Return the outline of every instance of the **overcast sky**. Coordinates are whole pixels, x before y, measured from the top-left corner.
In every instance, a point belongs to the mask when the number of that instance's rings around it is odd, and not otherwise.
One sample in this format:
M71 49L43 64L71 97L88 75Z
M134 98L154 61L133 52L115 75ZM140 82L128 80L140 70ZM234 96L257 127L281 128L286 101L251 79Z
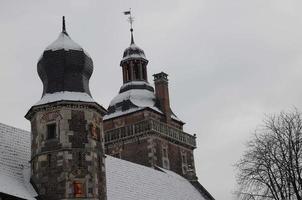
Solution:
M170 97L173 110L181 120L186 121L185 131L197 135L198 147L195 151L195 159L198 177L202 185L217 199L231 200L236 198L231 194L236 188L234 164L239 160L244 150L244 145L261 123L265 113L277 113L282 110L289 110L295 106L302 111L302 0L185 0L181 1L173 0L132 1L120 0L111 1L89 0L55 0L33 1L0 0L0 122L24 129L30 130L29 122L23 117L29 108L40 99L42 92L42 84L37 74L36 65L39 57L47 46L56 39L61 29L61 16L66 15L67 31L72 39L82 46L91 56L94 62L94 72L90 82L90 88L94 99L105 107L117 93L122 83L121 69L119 65L123 51L130 43L129 26L122 12L131 7L135 18L134 29L135 43L144 50L149 61L148 68L149 81L152 82L152 74L163 71L169 74Z

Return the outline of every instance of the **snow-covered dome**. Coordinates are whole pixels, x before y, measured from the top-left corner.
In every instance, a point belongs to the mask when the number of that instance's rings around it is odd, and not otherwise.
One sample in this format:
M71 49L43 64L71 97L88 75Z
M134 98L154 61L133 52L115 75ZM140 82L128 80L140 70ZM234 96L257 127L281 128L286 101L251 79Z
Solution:
M133 29L131 29L131 42L129 47L125 49L123 53L123 57L121 63L121 64L125 61L129 60L130 59L141 59L147 61L144 51L134 43L133 33Z
M38 62L37 68L39 76L43 83L43 91L42 98L39 103L48 103L50 98L53 101L66 100L70 100L75 101L75 100L92 102L91 94L89 88L89 80L92 74L93 70L93 62L89 55L85 52L83 48L71 39L65 29L65 22L63 17L63 27L62 31L57 39L46 48Z
M146 108L150 108L160 113L162 113L158 107L153 87L148 83L144 81L134 81L126 83L120 88L120 90L119 94L115 97L114 97L110 103L108 108L108 112L104 119L107 119L115 117L140 110Z
M74 50L83 51L83 48L71 39L69 35L65 32L61 32L56 40L45 49L45 51L50 50L54 51L63 49L67 51L70 50Z
M135 44L134 43L132 44L127 48L125 50L123 54L123 60L125 60L131 58L139 58L146 59L144 51L139 47Z

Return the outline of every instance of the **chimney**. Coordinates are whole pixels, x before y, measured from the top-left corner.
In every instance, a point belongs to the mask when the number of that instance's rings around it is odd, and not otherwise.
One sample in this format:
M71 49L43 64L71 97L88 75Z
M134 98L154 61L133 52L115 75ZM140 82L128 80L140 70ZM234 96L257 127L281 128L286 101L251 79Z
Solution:
M163 72L159 72L161 73L154 74L155 93L156 96L159 102L161 111L165 114L167 123L169 123L171 119L171 116L172 112L170 106L169 96L168 83L168 74L167 74Z

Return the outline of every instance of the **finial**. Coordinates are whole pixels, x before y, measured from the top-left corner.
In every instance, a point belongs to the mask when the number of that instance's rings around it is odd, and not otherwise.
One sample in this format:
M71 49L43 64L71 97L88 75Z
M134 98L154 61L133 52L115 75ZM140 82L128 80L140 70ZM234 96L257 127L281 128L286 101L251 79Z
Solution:
M132 28L130 29L131 33L131 44L134 44L133 29Z
M62 33L66 34L67 35L68 35L66 31L65 20L65 16L63 16L62 19Z
M124 15L130 15L128 19L128 21L130 24L131 39L131 44L134 44L133 29L133 25L132 27L134 19L131 14L131 7L129 10L124 12Z

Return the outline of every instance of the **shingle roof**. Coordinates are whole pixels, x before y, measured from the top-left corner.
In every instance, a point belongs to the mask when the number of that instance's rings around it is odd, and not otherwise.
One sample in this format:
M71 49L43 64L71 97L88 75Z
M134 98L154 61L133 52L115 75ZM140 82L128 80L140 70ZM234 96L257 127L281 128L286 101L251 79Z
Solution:
M187 180L173 172L164 169L158 170L133 163L123 160L107 156L105 160L106 169L107 189L108 200L154 200L158 199L171 200L205 200L195 187ZM0 123L0 192L25 199L34 200L37 195L29 182L29 176L30 170L28 161L30 158L30 132L22 130Z
M37 195L31 186L29 182L29 176L30 170L29 166L30 154L30 132L22 130L0 123L0 192L12 195L18 197L26 199L34 199L33 197Z

